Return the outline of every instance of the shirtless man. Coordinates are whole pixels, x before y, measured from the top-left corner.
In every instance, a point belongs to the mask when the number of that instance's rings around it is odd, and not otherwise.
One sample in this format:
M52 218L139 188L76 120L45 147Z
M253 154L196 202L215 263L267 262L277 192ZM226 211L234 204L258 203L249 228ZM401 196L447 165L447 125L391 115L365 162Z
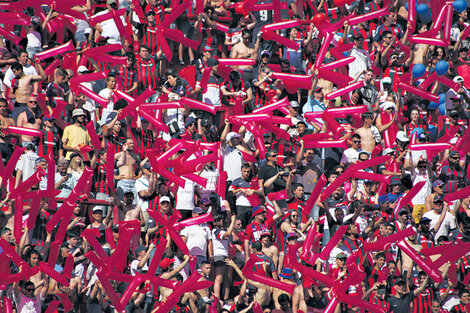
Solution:
M14 64L13 64L11 68L15 76L15 78L10 88L10 98L15 100L15 106L13 112L13 119L16 120L21 112L25 110L26 104L33 93L34 83L43 80L47 77L44 71L38 62L35 66L36 70L41 74L39 75L28 75L24 74L23 70L23 66L19 62Z
M141 207L138 205L133 204L134 199L134 195L132 191L127 191L124 195L124 202L120 203L118 213L119 217L119 221L129 221L138 220L142 223L144 221L142 213Z
M286 283L286 284L295 285L293 271L291 268L284 268L279 276L280 276L280 281ZM289 300L289 303L291 303L291 295L282 290L277 288L273 288L273 297L275 304L275 308L277 309L281 309L281 306L279 302L279 296L283 294L287 295Z
M211 265L210 263L206 261L202 261L200 265L200 273L202 277L201 278L199 281L210 281ZM211 296L211 291L208 289L210 288L199 289L198 291L201 296L202 297L206 297L210 298Z
M42 128L42 121L39 117L38 102L37 98L34 96L29 96L27 103L27 109L22 112L18 115L17 126L22 127L31 128L39 130ZM37 146L36 141L36 137L32 136L22 135L20 137L22 146L24 147L29 144L33 144L36 148Z
M11 136L3 132L9 126L14 124L14 120L9 117L8 108L8 104L6 100L0 97L0 150L3 160L9 160L11 155L13 151L12 147L13 147L11 140Z
M361 149L366 151L370 153L374 150L375 146L380 142L380 135L379 131L376 127L372 125L373 123L373 113L367 112L362 114L363 126L355 131L361 136Z
M142 161L138 155L134 151L134 142L132 138L127 138L126 142L123 146L123 151L115 154L115 159L117 162L116 168L117 167L119 171L119 180L117 184L117 195L120 200L123 200L124 194L125 192L130 191L134 193L134 203L137 196L135 186L135 181L136 177L134 168L137 166L139 170L143 166Z
M262 250L264 254L272 259L277 270L278 267L279 253L279 249L271 243L271 233L269 232L261 233L260 240L262 244Z
M231 51L231 58L238 59L243 59L258 60L258 52L260 44L260 40L261 36L258 36L256 43L253 46L252 39L252 32L245 28L242 32L242 41L234 45ZM250 82L254 79L253 72L253 66L249 65L241 65L237 67L233 67L234 71L240 70L240 72L245 80Z
M184 255L184 259L178 267L174 268L173 267L174 262L174 258L171 259L165 258L160 262L160 265L162 269L162 273L159 278L166 279L177 280L173 278L173 277L181 271L185 267L189 260L189 256L188 255ZM161 286L159 286L160 298L159 300L161 304L163 302L173 293L172 289Z
M272 288L264 284L259 283L246 278L240 268L230 259L225 259L227 265L232 267L243 280L247 280L248 284L253 286L257 288L257 289L256 293L254 297L254 301L257 302L260 306L264 306L269 304L271 300L272 292Z

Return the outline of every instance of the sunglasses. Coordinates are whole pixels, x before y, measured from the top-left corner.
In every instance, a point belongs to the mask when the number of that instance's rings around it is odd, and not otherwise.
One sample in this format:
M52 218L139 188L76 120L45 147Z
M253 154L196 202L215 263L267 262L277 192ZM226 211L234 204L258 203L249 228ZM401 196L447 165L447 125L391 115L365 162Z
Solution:
M35 289L27 288L29 289L24 289L28 292L34 292Z
M188 124L188 126L195 126L197 124L193 123L189 123L191 124Z
M425 164L424 166L422 165L417 167L420 168L426 168Z
M162 204L167 204L171 203L167 201L163 201L163 202L160 203Z
M29 101L29 103L37 103L35 104L39 103L36 101Z
M354 143L361 143L361 140L356 140L354 141L352 142Z

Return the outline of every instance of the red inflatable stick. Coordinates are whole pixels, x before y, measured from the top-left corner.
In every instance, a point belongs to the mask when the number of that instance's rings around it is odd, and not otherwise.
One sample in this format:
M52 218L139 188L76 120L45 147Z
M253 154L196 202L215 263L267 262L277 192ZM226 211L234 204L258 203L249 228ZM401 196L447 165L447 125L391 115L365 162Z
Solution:
M15 35L1 27L0 28L0 35L12 42L16 44L18 46L20 41L24 39L23 38Z
M108 72L106 71L100 72L102 71L94 73L86 74L82 75L73 77L70 79L70 84L78 84L82 82L96 81L98 80L105 79L107 76Z
M219 196L224 199L225 199L225 192L227 177L228 175L226 171L222 171L219 177L219 179L217 183L217 186L216 191ZM221 168L223 168L222 166Z
M149 211L150 216L152 216L156 222L157 222L165 227L165 228L168 232L171 238L182 252L187 255L189 252L188 248L186 244L181 237L177 231L173 226L176 222L177 220L181 218L181 214L177 211L173 213L173 214L168 221L164 219L163 218L160 214L154 211Z
M12 126L8 126L7 128L3 130L4 133L9 134L16 134L28 136L41 136L43 135L41 130L25 127Z
M386 15L390 14L390 10L386 7L381 9L373 11L373 12L365 14L355 17L349 18L348 23L349 21L349 25L356 25L365 21L371 20Z
M295 84L298 88L306 89L310 89L312 84L312 75L303 75L287 73L277 72L273 72L272 74L272 78L275 79L281 79L285 81L286 82L291 82Z
M406 205L416 196L426 183L427 182L423 181L415 184L405 196L401 197L394 210L394 215L397 219L398 218L398 214L402 207Z
M229 27L223 24L217 22L216 25L216 29L222 32L227 33L229 32Z
M7 182L11 175L20 157L26 149L18 146L16 146L14 151L13 152L13 153L8 161L7 165L5 166L1 172L0 179L1 177L1 184L2 186L6 186Z
M203 94L204 93L207 91L207 85L209 81L211 70L212 72L212 66L210 67L208 67L204 69L203 68L201 80L200 82L200 86Z
M322 64L327 51L333 38L333 34L329 32L327 32L325 36L318 54L317 53L317 58L314 65L314 68L319 69Z
M453 246L451 250L444 254L438 259L433 262L433 266L438 269L439 268L447 262L454 263L462 257L466 255L470 250L470 243L468 242L460 242Z
M41 271L42 272L46 275L55 280L60 284L64 286L68 287L70 283L65 276L60 274L57 272L45 262L42 261L38 263Z
M286 255L286 264L290 267L296 270L301 273L303 277L309 277L315 280L319 281L323 283L329 287L335 285L335 280L331 277L319 272L314 270L314 269L300 264L297 259L297 247L294 245L289 245L288 248L288 252Z
M127 57L114 56L110 55L98 54L93 54L95 55L85 56L89 59L92 59L98 62L103 62L114 65L125 65L127 62Z
M262 34L263 38L266 40L272 40L286 47L294 50L298 50L300 46L300 43L292 41L273 32L267 31Z
M248 59L219 59L219 64L226 66L253 66L256 64L256 60Z
M361 82L358 82L351 84L350 85L334 91L327 94L325 97L326 100L330 100L348 93L360 88L364 85L364 81L359 81Z
M35 59L41 60L46 59L53 56L65 53L65 52L75 50L75 47L72 41L70 41L65 44L52 48L42 52L40 52L35 55Z
M139 111L139 115L144 118L148 121L159 130L163 131L167 133L169 130L168 126L162 122L158 120L155 116L146 111L140 110Z
M326 140L314 142L305 142L304 145L305 148L340 148L347 149L348 145L345 138L341 140Z
M22 195L27 192L30 188L38 184L46 173L44 171L41 167L39 167L36 172L23 182L15 189L10 193L10 197L13 199L20 195Z
M120 44L107 44L107 45L91 48L86 49L82 51L82 55L90 56L94 56L99 54L103 55L103 54L119 50L120 50L124 47ZM87 74L88 75L100 74L100 72L97 73ZM82 76L77 77L78 78Z
M253 114L265 113L269 113L274 111L275 110L279 110L285 114L289 114L287 107L291 105L290 104L288 99L289 98L285 97L284 98L275 102L269 104L260 108L253 110Z
M408 21L411 27L410 26L410 31L412 34L415 30L416 22L416 2L414 1L409 1L408 4Z
M52 313L57 312L57 310L61 302L56 300L57 301L52 301L48 304L47 309L45 312L46 313Z
M262 284L267 286L271 286L277 289L282 290L288 293L293 294L293 292L296 286L295 284L291 284L283 282L258 274L252 272L245 275L246 277L247 278L253 281L258 282Z
M364 244L363 246L363 250L366 251L384 251L390 249L390 246L395 243L399 241L403 240L407 237L411 236L416 233L412 227L409 227L392 235L380 239L375 242L370 243L370 242Z
M74 92L76 95L82 94L86 95L89 98L93 100L103 106L107 106L109 102L109 100L102 97L95 93L91 90L81 85L71 84L70 87Z
M331 238L330 240L322 250L319 256L322 260L327 260L329 257L330 253L332 250L337 244L342 237L346 232L349 226L345 225L344 225L339 228Z
M115 149L114 144L110 143L106 146L107 151L106 160L106 180L109 188L110 188L114 190L114 153Z
M173 307L177 304L181 296L186 292L194 291L212 286L213 282L209 281L198 281L201 279L201 275L197 272L193 274L185 281L171 293L171 295L152 312L155 313L165 313L170 312Z
M213 221L213 217L211 213L207 213L196 217L190 218L180 222L175 223L173 226L177 231L179 231L184 228L189 226L211 222Z
M419 151L424 150L428 151L429 150L436 150L441 151L452 148L452 144L446 143L427 143L425 144L412 144L409 146L410 150L415 151Z
M86 126L86 128L90 137L92 145L94 150L97 151L101 150L101 142L96 132L96 130L93 121L90 121Z
M448 202L454 201L459 199L463 199L467 198L470 194L470 186L467 186L453 193L447 194L444 198L445 201Z
M442 75L441 76L437 76L437 80L439 82L442 84L443 84L450 88L455 90L459 90L460 86L460 83L456 83L452 80ZM435 74L437 75L437 73Z
M396 245L414 261L417 265L421 267L421 269L427 273L434 282L438 283L442 282L442 277L437 269L421 257L406 241L402 240L396 243Z
M186 46L191 48L197 51L199 44L200 46L200 42L186 38L183 33L179 30L175 29L171 29L171 30L163 32L163 35L167 38L173 41L181 43Z
M426 44L431 45L440 46L444 47L449 45L450 44L449 40L432 38L427 38L415 36L413 36L408 40L412 43L421 44Z
M326 184L327 180L324 174L322 174L322 175L318 180L312 192L312 193L307 201L304 211L303 215L309 216L311 211L313 208L324 187Z
M211 105L186 97L182 97L180 101L184 105L188 106L189 108L197 110L201 110L209 112L214 115L215 115L218 109L218 107Z
M157 40L160 45L161 49L168 60L172 60L173 56L172 51L166 39L165 38L163 31L160 29L156 31L157 39Z
M163 29L169 28L170 24L174 22L181 14L185 12L187 8L191 6L192 2L191 0L184 0L180 5L175 8L172 8L172 10L170 14L166 16L165 17L163 21L158 28Z
M300 20L291 20L287 21L276 23L265 25L262 27L262 31L271 31L289 28L297 27L302 25L304 23Z
M327 70L331 70L339 68L353 62L356 58L357 57L352 56L348 57L344 57L344 55L343 54L343 58L326 64L321 65L319 69Z
M363 171L358 171L353 174L354 179L355 178L358 179L371 180L373 181L385 183L387 185L391 184L390 183L391 177L390 175L384 175L372 173L368 173Z
M348 86L349 84L353 79L353 78L345 74L339 73L340 72L335 72L328 70L323 69L319 69L319 77L329 81L333 82L342 88Z
M353 307L358 307L363 308L369 311L370 312L382 313L386 313L385 309L379 306L352 296L344 293L337 293L336 298L340 301L349 305Z
M410 85L406 83L401 82L398 84L398 88L399 88L406 91L416 95L433 102L439 102L439 96L438 96L426 91L414 86Z

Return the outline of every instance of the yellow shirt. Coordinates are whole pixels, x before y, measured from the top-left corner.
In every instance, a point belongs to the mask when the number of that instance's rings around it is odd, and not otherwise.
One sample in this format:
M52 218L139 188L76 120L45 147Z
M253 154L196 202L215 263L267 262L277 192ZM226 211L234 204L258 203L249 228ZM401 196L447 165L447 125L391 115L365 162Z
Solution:
M65 141L67 146L69 146L77 149L80 144L84 144L89 145L90 143L90 138L88 133L85 127L82 126L70 125L66 127L65 127L63 135L63 142ZM70 159L71 151L68 151L66 155L66 159Z

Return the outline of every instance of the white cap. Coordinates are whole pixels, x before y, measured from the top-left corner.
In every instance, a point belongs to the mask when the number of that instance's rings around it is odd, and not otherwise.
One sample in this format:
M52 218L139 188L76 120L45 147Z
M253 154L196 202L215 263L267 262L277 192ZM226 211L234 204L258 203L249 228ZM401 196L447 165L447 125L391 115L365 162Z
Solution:
M167 196L163 196L159 199L159 203L161 203L165 201L170 202L171 202L169 197Z
M406 136L405 132L401 131L398 131L397 134L396 138L400 141L404 142L408 142L409 140L410 139Z
M237 133L233 132L229 132L231 133L228 133L226 137L226 141L229 142L231 139L240 137L241 135Z
M394 108L392 109L396 110L396 107L394 102L389 101L385 101L381 106L382 110L384 111L388 109L389 108Z
M458 83L463 82L464 80L462 76L457 76L453 78L453 82Z
M79 73L88 72L89 70L88 68L82 65L78 67L77 72Z
M391 148L387 148L383 151L383 155L386 155L390 153L395 152L395 150Z

